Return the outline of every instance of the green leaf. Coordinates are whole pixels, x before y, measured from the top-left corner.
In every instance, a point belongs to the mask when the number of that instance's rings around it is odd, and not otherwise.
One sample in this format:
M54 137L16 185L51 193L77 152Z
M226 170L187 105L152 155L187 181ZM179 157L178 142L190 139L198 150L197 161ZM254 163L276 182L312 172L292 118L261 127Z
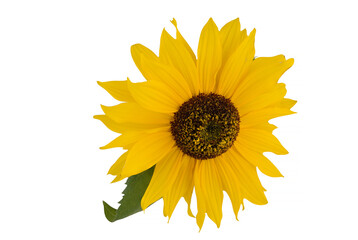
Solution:
M126 182L127 186L123 192L123 197L121 201L120 200L120 205L118 209L112 207L103 201L105 215L109 222L113 222L124 218L134 214L138 212L142 211L141 204L141 200L148 186L153 174L155 166L143 172L133 176L129 177Z

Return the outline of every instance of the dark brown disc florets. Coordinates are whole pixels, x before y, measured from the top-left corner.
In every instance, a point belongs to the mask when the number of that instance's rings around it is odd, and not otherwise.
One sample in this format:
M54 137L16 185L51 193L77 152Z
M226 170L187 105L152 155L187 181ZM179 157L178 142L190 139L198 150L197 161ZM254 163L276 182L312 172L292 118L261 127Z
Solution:
M213 93L206 94L202 93L193 97L181 105L178 111L174 114L174 118L171 122L171 132L175 140L177 146L186 154L194 158L203 160L217 157L228 150L233 144L239 132L239 124L240 120L239 113L231 101L223 96Z

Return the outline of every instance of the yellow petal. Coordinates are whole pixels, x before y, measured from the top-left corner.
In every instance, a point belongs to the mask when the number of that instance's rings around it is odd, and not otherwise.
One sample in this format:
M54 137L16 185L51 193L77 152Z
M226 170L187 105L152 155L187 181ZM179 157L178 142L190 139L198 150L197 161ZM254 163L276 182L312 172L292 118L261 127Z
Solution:
M115 132L119 133L138 132L142 132L153 133L163 129L168 129L170 128L169 121L165 123L148 124L134 121L132 122L119 122L115 121L107 115L95 115L94 118L99 120L103 122L104 123L106 127Z
M144 124L138 123L126 122L124 123L120 123L121 129L121 133L138 132L153 133L166 130L164 131L170 130L170 125L168 124L163 125L153 124Z
M166 85L160 82L142 83L133 83L129 82L128 88L132 95L135 100L143 107L147 109L155 112L168 113L173 113L177 111L182 103L182 100L178 98L173 90Z
M151 50L144 46L140 44L136 44L131 46L131 52L133 60L137 67L145 78L148 80L150 80L149 79L145 71L143 71L142 64L141 60L142 56L146 56L145 57L154 61L159 61L159 59Z
M200 229L202 226L203 221L203 217L206 211L210 219L216 223L217 227L220 227L222 216L223 189L223 188L215 162L216 159L208 159L208 160L197 162L194 176L195 192L196 190L198 212L197 217L197 223Z
M111 130L118 133L121 133L123 129L123 127L121 127L119 123L116 122L107 116L105 115L95 115L94 118L99 120L102 121L105 126Z
M119 101L131 102L135 101L134 100L128 90L127 83L128 80L124 81L114 81L102 82L98 81L97 83L103 88L114 98Z
M224 65L231 55L231 54L235 52L236 50L247 36L246 34L246 30L241 31L240 28L240 23L239 18L238 18L229 22L222 27L220 31L220 36L222 47L222 57L223 65Z
M195 217L192 212L191 209L191 200L194 187L194 183L192 179L191 180L191 184L187 190L188 191L184 192L184 196L183 196L185 200L186 201L188 206L187 211L188 215L192 217Z
M169 114L154 112L144 108L137 103L132 102L130 103L124 103L109 107L105 106L101 106L104 113L110 118L119 123L128 122L152 125L156 126L169 125L171 117Z
M169 220L175 208L181 197L184 197L187 202L188 206L188 215L193 216L190 209L190 205L194 184L193 178L194 172L194 168L196 161L187 155L183 155L182 158L178 174L171 188L163 198L164 202L164 216L168 216Z
M287 150L283 147L275 136L271 133L261 129L240 129L240 131L236 142L239 142L248 148L254 151L262 153L265 152L273 152L273 153L281 155L288 154Z
M274 57L261 57L254 60L251 65L248 72L244 78L240 82L238 86L236 87L235 92L232 97L232 101L240 101L240 104L243 105L248 102L251 101L263 93L271 91L275 86L282 74L293 65L293 59L284 60L286 59L283 55L279 55Z
M199 91L198 73L196 67L196 62L192 60L190 53L186 50L185 46L182 41L178 41L174 39L163 29L160 46L160 59L168 64L169 64L177 69L183 77L190 89L192 95L197 95Z
M271 133L273 132L273 130L277 129L277 126L273 125L275 124L271 124L267 122L265 123L263 123L255 125L255 127L251 127L257 129L261 129Z
M114 183L122 180L126 177L124 177L120 175L116 176L115 179L110 183Z
M262 109L257 111L253 111L243 116L241 116L240 121L240 128L249 128L254 126L258 124L264 123L271 119L281 116L292 114L295 113L289 109L291 107L292 103L291 101L290 104L287 108L283 105L288 105L288 102L284 99L283 99L280 104L276 104ZM283 107L278 107L281 106Z
M256 123L258 124L248 126L247 124L242 124L242 120L240 123L240 129L260 129L271 133L274 131L272 130L278 129L276 128L278 127L273 124L268 123L266 120L266 122Z
M199 74L199 78L200 88L201 92L208 93L213 91L215 87L216 83L216 75L219 70L221 66L222 56L222 52L219 34L218 28L211 17L204 27L201 33L199 41L198 50L198 60L197 65Z
M171 94L180 97L182 101L186 101L188 99L192 96L190 89L187 83L183 77L176 68L170 65L161 62L155 61L142 55L141 62L143 71L152 84L155 80L155 82L159 82L167 86L168 89L171 89Z
M128 155L128 151L124 153L118 158L118 159L111 167L108 172L108 174L115 175L120 175L123 167L125 163L126 159Z
M186 41L181 34L178 29L176 20L173 18L174 19L170 22L175 26L176 30L176 38L179 43L185 47L187 51L190 55L194 62L196 63L196 57L193 51L189 45Z
M127 159L122 171L122 176L128 177L139 173L144 171L148 169L163 159L166 155L172 151L175 143L170 132L169 131L165 132L160 132L148 135L144 137L135 144L129 151Z
M223 188L227 193L230 198L235 215L237 220L238 220L237 216L241 205L243 204L243 194L240 185L240 183L237 178L236 175L237 174L230 163L230 161L227 161L226 158L219 156L216 162L219 176L221 177Z
M245 89L256 84L261 89L265 88L269 83L269 86L273 84L277 83L278 78L274 79L273 77L282 67L286 61L284 55L278 55L273 57L263 57L255 58L250 66L249 70L245 77L240 81L239 86L236 90L233 99L237 98L240 94L244 93ZM262 84L264 87L261 87ZM271 89L267 89L267 91Z
M126 132L121 135L106 145L102 147L99 148L102 149L107 149L121 147L125 149L127 149L129 148L140 139L146 135L148 135L147 134L143 132L139 132L131 131L130 132Z
M249 102L247 103L243 103L244 100L242 101L239 100L235 102L236 105L239 110L240 114L240 116L242 116L249 113L250 112L256 111L267 107L268 106L275 104L279 102L283 99L286 94L287 91L284 83L280 83L276 85L276 86L273 90L263 94L255 98Z
M248 38L245 39L242 43L230 57L227 61L223 67L218 84L218 93L227 97L230 99L239 84L241 80L247 72L253 60L255 52L254 43L256 30L254 29L250 34Z
M261 153L256 152L249 149L239 142L234 146L241 155L249 162L253 165L258 167L261 172L268 176L273 177L283 177L283 176L280 172L273 164L270 160L269 160Z
M239 185L244 197L253 203L259 205L263 205L267 203L267 200L264 193L265 190L261 184L257 174L256 167L248 162L237 152L235 148L231 148L230 150L226 152L226 158L227 164L231 166L234 170L236 179L234 177L232 181L235 181Z
M183 154L180 150L176 148L175 150L165 156L161 161L157 163L155 167L154 172L149 185L141 201L141 205L143 210L144 210L150 205L164 196L172 186L172 185L176 178L179 171L183 155Z
M291 99L286 98L284 99L279 103L278 102L277 107L289 109L291 109L297 102L298 101L294 100Z
M283 177L283 175L281 173L273 163L268 159L264 156L263 157L259 159L259 162L258 169L264 174L271 177Z

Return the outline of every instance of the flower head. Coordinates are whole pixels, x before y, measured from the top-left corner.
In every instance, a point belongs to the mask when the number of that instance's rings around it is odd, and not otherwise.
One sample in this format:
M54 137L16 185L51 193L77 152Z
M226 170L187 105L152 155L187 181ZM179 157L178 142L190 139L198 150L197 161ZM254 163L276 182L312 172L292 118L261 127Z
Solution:
M129 80L98 83L118 100L124 102L112 107L102 107L105 114L96 116L110 129L121 134L102 149L121 147L127 150L110 169L109 173L116 176L114 182L143 173L154 168L140 197L140 205L143 210L162 197L164 202L164 215L170 218L180 198L184 197L188 205L188 214L193 217L190 207L191 198L195 188L197 202L196 222L201 229L206 214L219 228L222 216L223 191L226 191L231 200L236 217L244 199L259 205L268 203L257 173L257 168L266 175L273 177L283 176L278 170L262 153L267 152L282 154L288 153L271 132L277 127L267 122L273 118L294 113L289 109L297 102L283 97L286 93L285 83L278 83L279 78L293 63L293 59L286 60L283 55L256 58L254 45L255 29L247 36L246 30L240 30L240 21L236 19L228 23L219 31L214 21L210 19L201 32L196 56L178 30L176 20L172 21L177 30L175 39L164 30L161 37L159 56L140 44L133 45L131 51L134 62L145 78L147 82L133 83Z

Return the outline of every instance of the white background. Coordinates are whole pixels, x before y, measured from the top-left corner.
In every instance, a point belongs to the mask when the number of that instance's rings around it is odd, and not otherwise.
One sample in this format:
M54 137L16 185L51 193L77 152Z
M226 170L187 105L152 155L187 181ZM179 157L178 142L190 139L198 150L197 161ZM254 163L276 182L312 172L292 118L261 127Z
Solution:
M357 174L358 158L356 154L358 132L357 127L357 27L358 19L353 1L209 1L149 1L9 1L0 2L0 104L1 108L0 141L0 182L1 190L0 205L0 239L253 239L358 239L356 228L358 215ZM156 203L144 212L114 223L109 223L104 217L102 199L114 206L121 197L125 182L110 184L112 177L106 175L109 168L121 153L119 149L102 151L98 149L116 136L91 116L101 113L100 104L113 105L118 103L97 85L96 81L122 80L129 76L134 82L143 80L130 57L130 45L141 43L158 52L160 35L164 26L170 33L176 32L169 22L174 16L177 20L180 30L191 46L196 50L200 32L209 17L213 17L219 28L232 19L239 17L243 27L249 30L256 28L256 56L284 55L295 58L295 65L281 78L287 85L288 97L299 100L294 110L299 113L271 121L280 127L274 132L291 154L284 156L268 155L286 177L275 179L259 175L267 191L268 205L256 206L246 202L246 209L239 213L239 223L234 218L230 203L225 194L222 225L219 230L207 217L200 234L194 218L187 217L185 201L181 200L169 224L162 214L163 201Z

